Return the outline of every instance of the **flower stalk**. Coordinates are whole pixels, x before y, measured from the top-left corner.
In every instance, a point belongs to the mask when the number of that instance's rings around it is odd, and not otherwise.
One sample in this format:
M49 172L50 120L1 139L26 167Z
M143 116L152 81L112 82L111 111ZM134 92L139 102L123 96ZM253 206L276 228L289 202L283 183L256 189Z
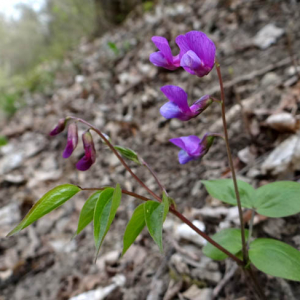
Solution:
M226 148L229 164L231 171L237 203L239 214L241 233L242 246L243 256L244 263L247 264L248 260L248 254L246 241L245 237L245 233L243 215L240 197L237 182L237 180L233 163L233 161L230 148L229 141L227 126L225 108L225 96L222 77L219 63L218 63L216 59L216 68L219 80L221 95L222 107L221 105L222 111L222 118Z

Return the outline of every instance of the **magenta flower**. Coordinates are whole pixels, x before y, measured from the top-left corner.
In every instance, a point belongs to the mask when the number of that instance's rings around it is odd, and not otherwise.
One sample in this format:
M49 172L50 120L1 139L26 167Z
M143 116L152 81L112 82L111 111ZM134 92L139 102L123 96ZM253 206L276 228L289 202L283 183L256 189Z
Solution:
M155 66L162 67L169 70L173 70L177 69L180 65L179 58L179 56L173 56L168 42L166 38L158 36L153 36L151 40L152 40L155 45L160 51L151 54L149 59L151 63L155 65Z
M190 161L193 160L197 160L202 158L208 151L214 140L215 136L219 136L216 134L212 134L208 133L204 135L203 140L198 137L193 135L177 138L170 139L170 143L171 142L178 147L182 149L183 150L180 150L178 154L179 162L181 164L185 164Z
M78 143L78 133L77 124L75 123L71 123L68 128L68 131L67 144L63 153L63 158L67 158L71 156L71 155L75 149Z
M189 108L188 101L188 96L186 92L180 87L171 85L162 86L161 90L170 101L166 103L160 108L161 115L167 119L176 118L185 121L195 117L204 111L213 101L209 95L205 95L198 100L191 106Z
M54 136L62 132L65 128L66 124L68 120L67 118L63 118L65 119L60 119L58 122L57 126L49 133L50 136Z
M88 170L95 161L96 159L96 153L92 136L90 132L88 131L86 131L82 136L83 144L84 146L85 154L76 165L76 168L79 170L84 171Z
M216 48L214 44L203 32L197 31L190 31L184 35L180 35L176 38L176 42L180 49L179 57L180 61L180 66L184 68L188 72L193 75L197 75L198 77L202 77L208 74L212 69L214 65Z

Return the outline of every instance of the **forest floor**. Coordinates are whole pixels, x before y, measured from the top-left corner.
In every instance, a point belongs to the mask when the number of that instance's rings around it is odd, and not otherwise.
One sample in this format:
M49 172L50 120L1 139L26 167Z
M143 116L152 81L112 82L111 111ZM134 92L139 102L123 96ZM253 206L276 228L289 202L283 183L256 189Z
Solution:
M93 42L83 41L75 52L69 54L56 77L55 89L48 94L26 95L27 105L1 126L0 134L9 138L9 144L0 148L0 300L50 300L81 299L166 300L255 299L247 280L231 260L215 262L202 255L203 242L186 231L183 238L181 223L172 216L167 218L164 228L164 255L161 254L145 229L125 256L121 257L123 231L139 200L124 196L116 217L104 242L98 260L94 263L94 246L92 226L88 226L77 238L71 239L77 227L79 212L90 193L83 192L14 237L6 238L6 234L18 223L35 201L50 189L60 184L71 183L84 187L114 186L119 182L123 188L147 196L146 192L135 182L103 144L96 137L97 161L88 172L80 172L75 169L75 164L84 151L79 146L69 160L63 160L62 154L66 141L66 133L52 138L47 135L60 118L70 115L84 118L109 135L114 144L134 149L151 165L183 214L206 227L205 232L211 235L221 228L238 227L237 209L208 196L200 180L230 177L224 141L217 140L202 161L180 165L177 161L178 149L167 140L171 138L188 135L202 136L206 131L221 132L220 106L212 105L199 117L187 122L165 120L159 113L159 109L166 100L159 87L168 84L179 85L188 91L190 103L207 93L219 97L218 79L215 69L207 76L200 79L178 69L172 72L155 67L149 63L149 54L156 50L150 39L155 35L163 36L172 41L179 35L194 29L204 31L215 42L225 84L227 114L231 144L238 177L257 187L276 180L299 180L300 162L299 136L300 84L293 61L299 59L300 39L300 3L296 1L232 0L181 1L165 0L159 2L152 11L143 15L133 12L124 23ZM278 219L255 218L254 236L281 239L300 250L300 217L296 216ZM268 299L292 300L300 298L300 284L264 275L256 271ZM144 169L131 164L134 170L155 192L160 193L156 183ZM248 127L243 121L241 109L237 101L241 98ZM250 219L245 211L245 222ZM178 51L173 41L174 53ZM80 134L85 127L80 126Z

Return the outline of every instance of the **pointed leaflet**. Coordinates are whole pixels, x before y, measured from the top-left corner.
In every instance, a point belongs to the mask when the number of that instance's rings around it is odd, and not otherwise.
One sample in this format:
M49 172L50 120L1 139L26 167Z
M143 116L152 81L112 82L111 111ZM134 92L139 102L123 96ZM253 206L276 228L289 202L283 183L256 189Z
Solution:
M223 202L233 205L237 205L236 197L233 183L233 179L220 179L218 180L204 180L200 181L205 185L207 191L212 197L217 199ZM244 181L238 180L238 188L242 207L249 208L254 208L253 199L252 201L255 191L255 189L249 184Z
M97 201L102 191L98 191L96 192L90 196L83 206L80 213L77 230L76 233L78 235L93 219L94 213L94 209Z
M65 202L71 198L80 191L80 188L74 185L70 184L64 184L66 185L61 185L47 192L41 199L37 201L24 218L8 235L8 237L20 231L28 226L43 216L60 206Z
M130 247L141 232L145 226L145 218L144 207L146 203L142 203L135 209L130 220L129 221L126 228L123 239L123 248L122 255L124 255L129 248Z
M162 233L163 223L169 210L169 202L168 197L167 197L164 192L163 197L163 199L162 203L160 203L153 201L148 201L146 202L144 207L145 219L148 230L153 239L158 246L161 252L163 252L162 239Z
M115 149L124 157L140 165L140 162L138 156L136 152L128 148L123 147L119 146L114 146Z
M289 181L279 181L277 182L271 183L263 186L257 189L255 195L255 206L259 214L269 217L284 217L296 214L300 212L300 183Z
M233 254L235 254L239 252L242 248L241 237L241 231L238 229L224 229L217 233L211 237L213 240L217 242L227 250ZM207 256L215 260L222 260L228 257L227 256L227 255L218 249L214 246L208 242L203 249L203 253ZM246 239L248 236L248 230L245 230Z
M285 243L272 239L265 238L257 239L250 244L249 255L251 261L255 266L259 270L267 274L278 277L291 280L300 281L300 252L296 249Z
M115 189L111 188L107 188L100 194L99 198L96 203L94 211L94 237L96 249L96 255L98 255L101 245L106 235L115 216L116 212L121 200L122 192L119 184L118 183Z

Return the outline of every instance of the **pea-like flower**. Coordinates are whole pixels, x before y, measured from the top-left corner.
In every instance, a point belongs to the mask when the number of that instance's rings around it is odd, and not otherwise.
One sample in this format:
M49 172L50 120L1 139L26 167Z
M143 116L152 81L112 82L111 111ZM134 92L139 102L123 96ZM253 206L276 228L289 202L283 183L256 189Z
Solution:
M66 124L68 120L67 118L63 118L65 119L60 119L58 122L57 126L49 133L50 136L54 136L60 133L65 129L66 125Z
M69 158L77 146L78 144L78 133L77 124L75 123L71 123L68 128L68 131L67 144L63 153L63 158Z
M96 159L96 151L94 145L93 139L91 133L88 131L86 131L82 136L83 144L85 152L85 155L80 159L76 165L76 168L79 170L84 171L88 170L95 161Z
M208 74L212 69L214 65L216 48L213 42L207 37L205 33L198 31L190 31L184 35L180 35L176 38L176 42L180 49L179 58L180 62L180 66L184 68L188 72L193 75L197 75L198 77L202 77Z
M189 108L188 101L188 96L186 92L180 87L171 85L162 86L161 90L170 101L166 103L160 108L161 115L167 119L176 118L185 121L195 117L204 111L214 100L208 95L203 96L198 100L191 106Z
M166 38L158 36L153 36L151 40L152 40L155 45L159 50L160 51L151 54L149 59L151 63L155 65L155 66L162 67L169 70L174 70L180 67L179 55L175 56L172 55L172 52L168 42Z
M179 162L181 164L185 164L188 162L192 160L197 160L202 158L209 150L216 136L220 136L218 134L208 133L204 135L203 139L201 139L197 136L193 135L170 139L170 143L171 142L178 147L182 149L183 150L180 150L178 154Z

